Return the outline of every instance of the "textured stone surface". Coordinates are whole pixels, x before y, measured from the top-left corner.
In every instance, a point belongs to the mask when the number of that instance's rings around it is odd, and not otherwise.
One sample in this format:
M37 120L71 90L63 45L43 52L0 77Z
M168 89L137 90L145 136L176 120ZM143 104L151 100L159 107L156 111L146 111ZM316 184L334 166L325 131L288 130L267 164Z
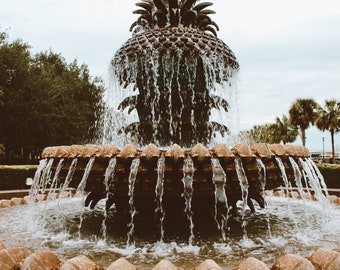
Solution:
M28 255L29 257L29 252L26 248L22 247L14 247L16 248L6 249L1 249L0 252L0 269L3 270L8 270L19 269L21 263Z
M125 259L124 258L120 258L111 264L106 270L137 270L137 267L136 267Z
M248 258L242 262L241 263L235 270L269 270L269 268L266 264L259 260L255 258L251 257Z
M11 199L12 205L21 205L25 203L23 199L21 198L13 198Z
M12 204L11 200L0 200L0 208L6 208L11 206Z
M193 269L196 270L222 270L222 268L218 265L217 264L214 260L208 259L207 259L198 266Z
M91 270L99 270L100 268L93 262L90 259L83 255L79 255L77 256L64 262L60 268L60 270L84 270L82 269Z
M173 264L171 262L167 260L163 260L159 262L153 269L154 270L178 270L178 268Z
M287 254L282 257L272 266L271 270L315 270L311 262L308 260L299 256L298 256L291 254Z
M5 249L6 248L4 243L1 241L0 242L0 250Z
M331 195L329 196L329 200L331 203L335 203L335 201L339 198L335 195Z
M319 248L310 256L309 260L324 270L339 270L340 268L340 253L336 251L328 250L323 248Z
M50 270L59 270L61 263L61 262L57 256L53 252L49 251L42 251L44 252L34 253L32 254L25 259L22 265L21 270Z

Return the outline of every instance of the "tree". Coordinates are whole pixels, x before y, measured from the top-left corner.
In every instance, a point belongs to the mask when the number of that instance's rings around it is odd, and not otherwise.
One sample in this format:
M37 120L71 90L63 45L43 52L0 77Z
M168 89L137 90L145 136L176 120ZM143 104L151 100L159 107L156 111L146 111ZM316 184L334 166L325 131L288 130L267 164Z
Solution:
M87 65L78 65L77 60L68 65L62 56L51 51L39 53L35 56L31 56L28 45L21 41L7 42L4 37L0 42L0 88L3 92L2 100L4 104L0 104L0 144L4 145L7 162L13 161L15 156L21 156L24 163L37 158L44 147L51 145L78 144L90 142L93 137L96 118L102 110L102 95L104 90L102 81L98 78L91 79Z
M285 115L283 115L281 120L278 116L275 121L275 122L271 127L271 131L272 129L273 136L277 138L276 140L282 141L283 144L290 143L294 142L298 134L298 130L296 126L290 124L288 117Z
M30 95L27 82L29 77L29 69L31 58L29 50L31 48L27 44L19 40L14 41L10 43L7 40L7 34L2 32L0 42L0 88L2 92L2 103L0 106L0 142L4 145L7 160L13 156L15 149L19 149L27 136L26 132L28 128L28 124L25 120L25 118L29 112L29 105Z
M275 123L262 125L257 125L252 128L248 133L248 137L254 142L259 143L281 143L285 144L287 143L294 142L298 134L297 127L290 124L286 115L283 115L281 120L278 116L275 120Z
M317 128L323 131L327 130L329 131L331 136L332 152L332 162L335 163L335 157L334 138L334 134L340 131L340 102L339 102L334 99L330 100L326 100L325 103L324 107L319 107L319 108L317 112L317 118L315 122Z
M276 129L275 124L265 124L263 125L256 125L249 131L248 132L248 136L252 142L257 143L278 143L281 141L280 140L273 131Z
M291 106L289 110L289 120L290 124L298 127L299 128L303 146L305 146L306 142L306 135L305 133L311 124L313 125L315 121L317 116L316 112L319 106L318 105L313 99L297 99Z

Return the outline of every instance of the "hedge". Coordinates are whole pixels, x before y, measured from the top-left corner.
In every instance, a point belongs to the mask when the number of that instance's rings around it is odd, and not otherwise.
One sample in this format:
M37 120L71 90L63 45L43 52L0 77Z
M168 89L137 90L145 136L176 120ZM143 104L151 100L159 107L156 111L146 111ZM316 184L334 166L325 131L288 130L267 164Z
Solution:
M323 164L317 164L318 167L325 180L326 184L328 188L336 188L340 189L340 165L338 164L331 164L325 163Z
M30 187L26 185L26 179L30 177L31 178L33 178L36 170L37 169L37 165L13 165L15 166L0 165L0 190L13 190L26 189L30 188Z

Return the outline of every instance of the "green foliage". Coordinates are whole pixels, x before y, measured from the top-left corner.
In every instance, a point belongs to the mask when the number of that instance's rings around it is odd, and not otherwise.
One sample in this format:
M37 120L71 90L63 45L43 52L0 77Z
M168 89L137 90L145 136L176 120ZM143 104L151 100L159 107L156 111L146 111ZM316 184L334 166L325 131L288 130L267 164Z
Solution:
M62 56L51 51L40 53L32 57L28 45L19 40L12 42L6 41L7 35L2 33L0 41L0 89L2 93L0 107L0 142L4 145L8 162L18 152L23 158L23 162L27 162L28 158L34 159L39 156L40 150L49 145L56 145L81 143L90 141L94 134L94 126L96 119L96 115L100 113L102 106L101 100L103 91L103 82L97 78L93 79L90 77L88 67L84 65L79 66L76 60L68 65Z
M317 127L318 128L323 131L328 130L330 133L331 137L332 149L333 163L335 163L335 159L334 138L334 134L340 131L340 102L338 102L334 99L330 100L326 100L325 103L324 107L319 106L317 113L317 117L315 123Z
M275 123L262 125L257 125L252 128L248 133L248 137L250 137L250 140L256 143L282 143L284 144L294 142L298 134L297 128L289 123L287 116L283 115L281 120L279 117L277 117Z
M306 140L306 136L305 133L306 129L308 129L311 123L313 125L317 117L317 110L319 106L318 105L314 100L315 99L297 99L291 106L289 110L289 120L292 125L299 127L301 134L302 143L305 147Z
M26 185L26 180L28 177L33 178L34 175L37 168L37 166L35 165L12 166L1 166L0 164L0 190L12 190L25 189L29 188Z
M317 166L319 169L325 180L326 184L328 188L336 188L340 189L340 165L338 164L317 164Z

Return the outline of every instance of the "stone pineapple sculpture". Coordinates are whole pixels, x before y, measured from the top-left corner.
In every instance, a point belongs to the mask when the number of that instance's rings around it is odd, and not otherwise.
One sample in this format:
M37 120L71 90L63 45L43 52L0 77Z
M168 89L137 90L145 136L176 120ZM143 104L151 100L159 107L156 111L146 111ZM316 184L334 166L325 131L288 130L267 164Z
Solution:
M216 122L209 121L212 108L228 110L228 102L213 93L217 84L230 84L230 80L239 67L235 56L225 43L217 38L218 25L208 16L216 12L206 8L213 4L209 2L197 3L197 0L143 0L135 4L140 8L132 13L140 15L138 19L132 24L130 30L134 35L117 52L112 61L115 73L121 86L125 88L129 86L135 88L137 94L126 98L119 104L119 109L123 110L128 108L128 112L136 110L139 117L139 122L133 123L121 130L139 137L141 144L155 143L160 146L167 146L175 143L185 147L189 147L197 143L207 144L216 131L224 135L227 131L227 127Z

